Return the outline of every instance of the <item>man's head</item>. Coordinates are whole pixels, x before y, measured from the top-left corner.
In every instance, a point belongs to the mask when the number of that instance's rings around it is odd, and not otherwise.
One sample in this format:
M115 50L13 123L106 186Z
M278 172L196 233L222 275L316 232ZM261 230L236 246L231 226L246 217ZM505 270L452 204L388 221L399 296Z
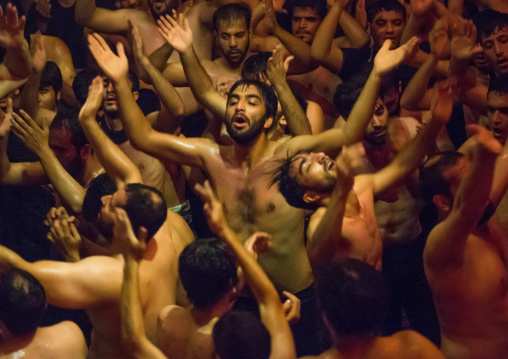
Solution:
M46 306L46 298L44 289L38 280L29 273L20 269L12 268L0 274L0 327L6 328L13 336L22 336L34 333L37 329L42 319Z
M38 92L38 99L39 107L42 108L53 111L57 111L57 103L60 98L60 93L62 86L62 76L59 67L53 61L48 61L45 66L41 75Z
M179 0L149 0L150 9L153 16L155 20L156 20L162 16L167 15L172 15L172 9L176 10L179 8L180 2Z
M321 22L326 15L327 10L326 5L326 1L320 0L289 0L286 5L288 9L288 13L292 21L292 34L309 44L311 44Z
M249 49L250 32L249 34L251 12L249 6L242 3L232 3L220 7L213 15L213 22L218 46L230 66L237 67L241 65Z
M73 81L72 87L75 96L81 106L83 106L88 96L88 91L91 84L94 78L101 75L101 71L96 68L91 67L89 68L85 68L78 72Z
M222 241L216 238L209 239L200 239L189 244L181 253L179 259L179 273L182 284L186 292L190 303L199 310L205 310L210 308L225 299L228 303L236 298L236 285L238 281L236 263L234 259L231 255Z
M143 0L115 0L115 5L117 9L130 9L144 11L144 4Z
M164 223L167 217L167 205L161 193L155 188L138 183L129 183L124 188L118 190L111 195L106 195L101 198L102 206L96 224L98 231L107 239L113 239L113 224L115 207L123 208L127 214L135 234L139 233L139 228L144 227L147 231L147 238L151 239Z
M222 359L269 359L271 351L271 338L269 333L265 326L252 313L233 310L221 316L213 328L213 339L216 354Z
M317 271L315 278L318 304L327 327L331 330L334 336L339 338L371 336L380 334L388 308L389 294L381 272L364 262L350 258L336 262L329 262Z
M490 82L487 97L487 102L488 118L493 130L494 137L503 145L505 144L508 138L508 73L495 77Z
M268 60L272 57L273 53L271 52L260 52L253 55L246 59L242 66L241 76L243 80L251 80L260 81L265 83L271 86L270 82L267 75L267 66Z
M261 133L269 129L277 112L277 105L278 101L274 91L271 87L262 82L249 80L240 80L233 85L228 95L228 99L225 117L225 123L228 133L235 142L242 145L248 145L258 138Z
M111 82L104 73L102 74L104 90L103 93L103 103L102 105L105 112L109 117L113 118L118 116L118 104L115 90ZM135 99L137 100L139 92L140 84L139 79L137 75L129 71L128 77L131 85L131 90L133 94Z
M457 189L461 181L468 172L471 164L470 160L464 154L457 152L444 152L430 158L424 165L420 172L419 185L421 194L423 199L427 205L436 208L440 217L445 218L451 210Z
M483 49L483 52L491 69L498 75L508 73L508 14L497 12L493 10L486 10L479 13L474 20L478 30L478 36Z
M317 209L322 199L330 194L337 180L337 174L335 170L335 161L330 158L323 153L300 153L296 155L280 161L278 166L275 170L270 185L278 184L279 190L289 204L294 207L312 210Z
M368 28L374 41L374 47L377 49L381 48L385 40L390 39L392 40L391 49L399 47L401 38L406 22L406 9L398 0L380 0L373 3L366 8L367 12Z
M87 159L90 158L92 150L83 131L80 123L78 119L78 113L74 111L59 111L55 116L53 121L50 126L49 131L49 145L57 158L64 168L73 176L77 176L82 169Z

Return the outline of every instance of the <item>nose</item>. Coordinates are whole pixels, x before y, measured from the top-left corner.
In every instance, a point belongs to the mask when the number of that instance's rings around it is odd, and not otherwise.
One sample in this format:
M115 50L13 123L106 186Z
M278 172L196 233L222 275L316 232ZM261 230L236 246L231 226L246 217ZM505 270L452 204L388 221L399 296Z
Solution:
M238 42L235 36L231 36L229 43L229 47L232 48L233 48L237 47L238 43Z
M305 19L301 19L299 23L299 28L303 29L307 27L307 21Z
M107 92L114 92L114 88L112 82L109 82L108 86L107 87Z
M312 157L319 163L323 163L323 162L326 157L325 153L324 152L320 152L318 153L312 153Z
M503 54L504 50L503 52L503 46L498 41L494 41L494 47L496 55L499 55Z
M371 123L374 129L380 129L384 127L384 124L382 120L377 116L373 116Z
M245 101L244 99L240 99L237 103L235 107L235 112L245 112L246 104L245 106Z
M393 26L393 24L392 23L388 21L386 27L386 32L389 32L390 33L394 31Z
M495 111L492 118L492 123L495 125L497 125L501 123L501 114L499 110L495 110Z

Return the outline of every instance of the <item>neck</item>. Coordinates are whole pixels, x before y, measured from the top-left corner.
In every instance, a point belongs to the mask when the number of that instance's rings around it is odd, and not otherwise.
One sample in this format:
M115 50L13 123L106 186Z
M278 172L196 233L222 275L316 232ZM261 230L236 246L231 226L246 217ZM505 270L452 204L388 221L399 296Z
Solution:
M107 113L105 113L104 120L105 118L105 122L109 129L113 130L114 131L119 131L123 130L123 127L120 119L118 115L116 116L111 116Z
M235 142L233 142L234 149L235 153L235 157L241 162L247 163L248 167L252 167L261 162L265 155L265 151L268 145L268 141L267 136L264 130L254 141L246 145L241 145Z
M202 310L198 310L193 305L190 309L191 314L195 323L200 327L205 326L213 320L219 318L230 309L230 305L229 301L222 300L212 307L208 309Z
M370 351L372 347L377 339L377 337L373 335L365 335L363 336L355 336L341 337L335 336L333 340L334 340L334 347L340 354L340 358L358 358L363 357L366 352Z

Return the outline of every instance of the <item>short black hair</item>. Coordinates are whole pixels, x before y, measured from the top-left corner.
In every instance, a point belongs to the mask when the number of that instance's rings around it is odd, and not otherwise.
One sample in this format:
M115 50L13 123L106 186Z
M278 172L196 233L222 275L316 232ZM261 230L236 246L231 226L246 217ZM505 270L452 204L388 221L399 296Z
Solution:
M185 247L179 258L179 271L180 279L190 302L199 310L207 309L211 307L224 297L238 282L236 262L222 241L216 238L210 238L196 240Z
M91 84L94 78L101 75L101 71L96 68L85 68L77 73L73 81L72 87L75 96L81 106L83 106L88 96L89 87Z
M82 206L82 211L84 218L88 221L92 223L96 223L100 212L102 207L102 197L106 196L111 195L116 192L117 188L116 184L106 173L102 173L91 180L85 195Z
M247 58L242 66L241 75L242 80L251 80L262 81L263 77L268 78L266 71L267 71L267 65L269 58L273 55L272 52L259 52Z
M213 20L214 30L218 32L220 24L225 22L228 26L233 22L244 19L246 24L247 29L248 31L250 27L251 15L251 9L247 4L243 3L230 3L222 6L214 12L213 16Z
M356 259L350 258L339 261L333 261L323 264L316 272L315 281L319 308L336 334L345 337L352 336L377 335L381 333L388 308L389 298L389 291L384 281L382 273L366 263Z
M257 88L262 98L265 105L265 119L270 117L275 118L277 110L278 105L278 101L277 96L272 88L266 84L262 82L254 80L239 80L233 84L228 94L228 100L235 89L241 86L246 87L253 86Z
M243 311L232 310L221 316L213 328L213 338L215 350L221 359L269 359L271 352L271 338L269 333L265 326L253 314Z
M140 84L139 77L134 73L129 71L128 74L128 78L131 84L131 91L134 92L138 92L140 88Z
M493 92L494 92L500 95L507 95L508 93L508 74L502 74L491 79L488 90L488 93Z
M327 12L327 4L325 0L288 0L283 7L287 9L289 17L293 17L294 8L298 7L299 8L310 8L316 10L317 15L320 16L321 20L326 16Z
M71 142L76 148L78 152L88 143L88 141L80 123L78 118L79 114L76 110L72 109L58 111L53 120L50 126L49 130L65 130L69 132L71 136Z
M372 68L368 66L361 71L350 78L346 81L337 86L334 94L333 101L334 107L346 121L349 116L364 87L369 75Z
M303 197L308 188L307 188L298 181L296 177L291 175L291 170L294 162L298 159L298 154L293 156L282 159L274 160L275 167L271 174L272 178L270 181L269 186L277 184L280 192L286 200L288 204L294 207L309 210L315 210L320 206L317 204L304 201Z
M473 20L477 28L478 38L481 44L482 37L487 37L491 35L496 33L508 25L508 14L503 13L490 9L479 12Z
M143 227L148 231L148 239L153 237L164 223L167 217L167 205L162 193L155 188L139 183L130 183L125 186L125 190L127 194L127 200L123 208L127 214L131 223L134 233L137 234L140 228Z
M35 332L40 324L46 307L46 297L44 289L39 281L31 274L23 270L16 268L11 268L0 275L0 319L7 329L13 334L19 336L26 335Z
M433 206L433 197L436 195L442 195L451 198L450 185L450 181L443 176L443 172L448 168L457 164L459 158L463 157L463 153L452 151L446 151L431 157L424 163L420 170L419 179L419 184L420 192L425 204L431 207Z
M63 81L61 72L57 64L51 61L47 61L41 75L40 83L39 84L39 88L46 87L52 87L56 95L57 93L61 91Z
M374 2L366 7L367 17L367 22L371 23L375 16L381 12L387 11L385 12L393 11L402 15L403 20L406 21L406 8L399 1L395 0L380 0Z

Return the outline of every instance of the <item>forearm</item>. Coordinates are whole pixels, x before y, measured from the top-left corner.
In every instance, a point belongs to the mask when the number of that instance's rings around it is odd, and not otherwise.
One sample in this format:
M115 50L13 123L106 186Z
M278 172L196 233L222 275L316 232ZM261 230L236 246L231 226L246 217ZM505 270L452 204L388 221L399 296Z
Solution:
M427 60L430 55L426 53L421 50L419 50L415 56L408 61L404 62L408 65L416 68L420 68ZM449 60L439 60L434 71L432 75L441 78L447 78L448 76Z
M339 24L344 32L350 43L353 48L359 48L365 46L368 42L370 38L369 34L362 27L359 22L348 13L346 11L342 11L339 20Z
M167 62L173 51L173 48L167 42L158 49L152 52L148 57L152 65L159 71L163 71L167 63ZM147 83L151 83L152 80L145 70L144 66L138 62L137 58L135 58L135 62L138 73L140 79Z
M287 122L287 125L292 136L312 134L309 121L304 111L297 101L285 79L277 83L272 83L275 89Z
M56 192L60 195L65 202L70 205L70 206L75 213L80 213L85 194L86 192L81 184L80 184L65 170L49 147L43 150L39 154L41 164L54 187Z
M320 25L315 35L311 48L311 54L312 58L322 61L326 59L329 55L331 51L334 36L343 8L335 3L330 9Z
M75 19L77 23L83 26L87 26L93 17L96 10L96 0L76 0L74 5L75 11Z
M42 73L34 69L33 68L27 81L21 92L19 107L24 110L27 114L35 120L40 127L43 125L37 115L38 105L38 91L41 77Z
M311 53L311 46L310 46L302 40L295 36L291 34L279 26L278 26L273 30L273 35L277 37L286 48L295 58L301 64L305 66L311 67L315 65L315 61L312 60Z
M431 54L411 79L403 93L400 102L401 106L409 110L418 109L420 108L419 104L425 96L430 80L439 60L435 55Z
M492 204L497 207L497 206L501 201L503 199L508 188L508 140L503 147L500 153L497 157L495 165L493 181L492 186L490 193L489 198Z
M4 60L4 64L8 69L11 74L19 78L24 78L30 75L30 72L32 68L32 59L27 42L24 39L20 48L11 49L7 49L7 51Z

